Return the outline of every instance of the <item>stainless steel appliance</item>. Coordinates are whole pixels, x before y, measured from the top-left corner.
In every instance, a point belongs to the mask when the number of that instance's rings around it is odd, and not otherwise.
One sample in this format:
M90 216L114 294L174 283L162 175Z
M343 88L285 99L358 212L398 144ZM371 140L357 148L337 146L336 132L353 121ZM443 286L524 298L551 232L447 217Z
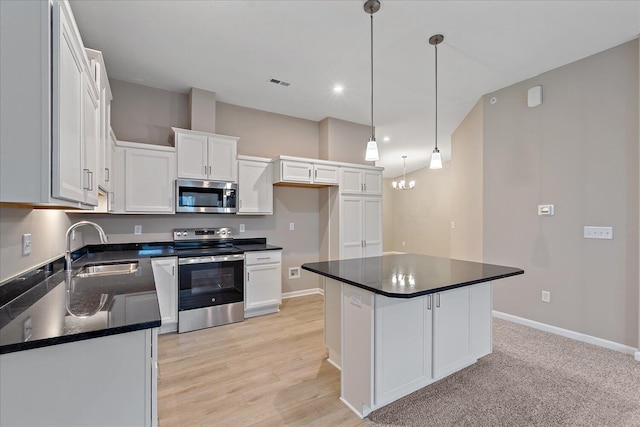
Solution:
M176 182L176 212L203 213L236 213L237 209L236 201L237 189L237 183L213 181L177 179Z
M178 308L178 333L236 322L244 321L244 256L241 250L233 247L232 232L231 228L187 229L174 229L174 244L178 259Z

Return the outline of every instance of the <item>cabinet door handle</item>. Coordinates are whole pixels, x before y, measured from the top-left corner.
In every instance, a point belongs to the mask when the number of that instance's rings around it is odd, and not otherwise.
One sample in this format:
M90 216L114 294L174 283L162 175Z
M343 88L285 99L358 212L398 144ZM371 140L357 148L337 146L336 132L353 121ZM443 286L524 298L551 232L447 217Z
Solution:
M364 188L365 193L367 190L366 183L363 184Z
M209 174L210 176L212 172L212 168L210 165L209 167Z
M428 295L427 296L427 309L430 310L432 309L432 295L430 294Z
M364 245L365 249L367 245L366 239L365 241L363 241Z
M89 171L89 175L90 181L89 179L90 185L89 191L93 191L94 187L93 171Z
M247 272L247 281L250 281L250 272Z
M109 182L110 180L110 172L109 168L105 168L105 182Z
M204 165L204 173L206 176L207 172L207 165Z
M438 293L436 293L436 307L440 308L440 294Z
M315 173L314 177L317 179L318 173L318 171L316 170L314 171Z
M175 277L175 266L176 265L172 266L172 276Z
M308 170L308 176L310 180L311 178L311 169Z
M89 169L83 169L84 174L85 172L86 180L86 184L82 186L84 190L90 190L89 181Z

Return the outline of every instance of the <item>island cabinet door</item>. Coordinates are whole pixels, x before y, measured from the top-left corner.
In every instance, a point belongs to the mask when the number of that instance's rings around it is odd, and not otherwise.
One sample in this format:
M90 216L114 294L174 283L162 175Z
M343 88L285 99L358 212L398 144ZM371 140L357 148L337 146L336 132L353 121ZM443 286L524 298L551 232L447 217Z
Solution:
M470 287L465 287L432 294L433 328L433 378L438 379L458 370L476 360L471 356L470 323Z
M383 406L432 382L431 362L432 320L432 313L426 303L426 297L406 298L391 298L376 294L375 306L375 407Z

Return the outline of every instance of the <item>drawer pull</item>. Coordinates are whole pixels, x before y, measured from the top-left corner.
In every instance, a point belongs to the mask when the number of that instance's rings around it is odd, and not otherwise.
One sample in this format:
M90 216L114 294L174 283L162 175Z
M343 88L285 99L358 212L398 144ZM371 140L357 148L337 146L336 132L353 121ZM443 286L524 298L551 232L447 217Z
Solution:
M258 257L257 260L268 260L272 258L269 257Z

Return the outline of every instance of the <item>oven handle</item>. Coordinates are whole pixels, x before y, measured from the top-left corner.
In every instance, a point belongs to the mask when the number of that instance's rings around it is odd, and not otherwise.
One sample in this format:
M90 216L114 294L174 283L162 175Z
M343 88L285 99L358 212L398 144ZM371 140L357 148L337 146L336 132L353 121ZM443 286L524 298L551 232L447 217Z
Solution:
M192 264L196 264L216 262L231 262L244 260L245 256L242 254L234 254L232 255L206 256L202 257L195 257L179 258L178 265Z

